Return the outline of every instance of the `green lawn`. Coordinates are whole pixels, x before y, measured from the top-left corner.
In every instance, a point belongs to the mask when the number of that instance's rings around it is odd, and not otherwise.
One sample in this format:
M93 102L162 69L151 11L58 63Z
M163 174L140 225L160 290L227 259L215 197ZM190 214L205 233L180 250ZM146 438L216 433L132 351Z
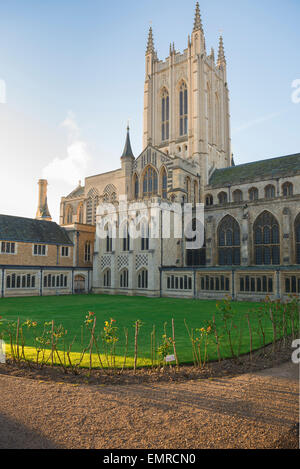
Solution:
M215 312L217 328L221 331L222 326L221 313L217 310L215 301L180 299L113 296L98 295L83 295L79 296L38 297L22 298L8 298L0 299L0 314L4 326L7 320L16 320L19 316L22 322L28 319L39 322L37 328L26 330L26 346L34 346L34 337L41 335L43 322L54 320L56 325L62 324L68 332L66 339L67 344L76 336L72 352L81 352L81 329L88 311L95 312L97 319L97 335L103 330L104 320L115 319L120 339L116 351L118 356L122 357L124 353L124 326L129 329L129 339L128 356L133 358L134 348L134 324L136 320L141 320L143 324L140 330L139 339L139 364L149 364L151 355L150 350L150 334L154 324L156 328L156 335L157 343L161 338L166 321L168 334L171 335L171 321L173 317L175 322L177 354L181 363L190 363L193 359L191 344L184 323L185 318L191 328L200 328L206 325L205 321L211 320ZM235 314L234 324L238 327L233 329L234 342L237 350L241 331L241 353L247 353L249 349L249 340L248 325L244 315L251 310L251 323L254 331L257 327L256 312L260 304L240 302L232 304ZM221 352L223 356L230 356L230 351L225 338L222 342ZM213 343L209 348L209 360L217 359L216 347ZM266 319L267 340L271 343L272 335L271 323ZM254 348L260 348L260 340L258 335L254 332ZM88 334L84 326L84 342L88 342Z

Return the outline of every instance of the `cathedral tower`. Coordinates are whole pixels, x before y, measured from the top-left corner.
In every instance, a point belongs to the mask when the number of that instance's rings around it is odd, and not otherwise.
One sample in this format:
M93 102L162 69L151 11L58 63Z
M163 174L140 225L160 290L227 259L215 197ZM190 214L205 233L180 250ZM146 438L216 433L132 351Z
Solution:
M197 3L192 34L188 38L187 48L181 53L176 51L174 43L170 45L170 52L165 61L159 60L155 48L152 28L150 28L146 53L146 71L144 95L144 109L143 148L150 144L157 147L168 154L192 160L200 165L201 187L207 184L209 176L215 168L223 168L231 165L230 121L229 108L229 96L226 73L226 62L222 36L220 40L218 58L216 63L213 49L209 56L206 51L205 37L200 12L199 4Z

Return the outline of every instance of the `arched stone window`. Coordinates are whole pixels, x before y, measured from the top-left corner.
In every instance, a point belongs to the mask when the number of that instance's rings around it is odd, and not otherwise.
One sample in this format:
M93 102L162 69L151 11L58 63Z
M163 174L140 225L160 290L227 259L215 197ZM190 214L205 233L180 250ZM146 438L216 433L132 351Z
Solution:
M295 231L296 249L296 264L300 264L300 214L299 214L296 219L295 222Z
M205 234L204 237L204 243L201 249L187 249L186 252L186 265L190 267L205 266L206 264L206 253ZM195 232L197 228L197 220L193 218L192 223L192 228L193 232ZM192 239L185 238L187 242L191 242L196 240L196 236Z
M77 219L78 223L83 223L83 203L82 203L78 205L77 214Z
M222 205L227 203L228 201L228 197L227 193L223 191L224 192L220 192L218 195L219 204Z
M141 250L144 251L150 250L149 249L149 236L150 238L149 231L149 225L147 221L145 220L144 219L141 223Z
M126 268L122 270L120 274L120 288L128 288L128 276L129 278L128 268L127 270Z
M243 201L243 194L241 190L238 189L233 192L233 200L235 203L239 203Z
M258 189L255 187L253 187L249 189L249 200L252 201L258 200Z
M169 95L168 91L164 88L162 92L161 105L162 103L162 112L161 117L162 125L161 130L162 128L162 141L170 140L169 139Z
M196 205L199 201L199 189L198 182L196 181L194 181L194 189L193 193L194 197L194 206L196 206Z
M141 289L147 289L148 287L148 273L147 269L142 269L138 274L138 288Z
M91 260L91 245L90 241L87 241L85 244L85 249L84 256L85 262L90 262Z
M121 232L122 238L121 236L122 242L122 249L125 253L126 252L130 250L130 237L129 228L127 223L123 223L125 224L122 227Z
M266 185L265 192L265 197L266 199L270 199L275 198L276 191L275 190L275 186L273 185L268 185L267 187Z
M112 232L111 228L109 224L107 224L104 229L106 233L106 252L112 252Z
M187 201L188 203L191 202L191 181L189 177L187 177L186 180L186 185L187 197Z
M282 186L282 194L284 197L288 197L293 196L293 184L289 182L285 182Z
M179 117L180 115L179 122L179 132L180 136L182 136L187 135L188 131L188 95L187 86L186 84L183 80L180 85L179 92Z
M68 206L66 210L66 224L72 224L73 220L73 208L70 206Z
M162 198L167 199L167 173L165 168L163 167L161 171L160 179L161 189L161 194Z
M151 166L148 166L145 171L143 181L143 195L147 197L152 196L157 194L158 188L158 178L156 170Z
M208 206L212 206L213 204L213 196L211 194L207 194L205 198L205 205Z
M240 228L238 223L232 216L226 215L220 223L218 229L218 243L219 265L240 265Z
M133 178L133 186L134 198L137 199L139 198L139 179L137 174L135 174Z
M111 287L111 269L106 269L103 274L103 283L104 287Z
M280 233L279 224L276 218L269 212L265 211L257 218L254 224L254 240L255 262L256 265L280 265Z
M99 193L97 189L93 188L89 191L89 192L87 196L86 215L86 223L89 224L95 224L96 222L96 214L97 208L99 204Z

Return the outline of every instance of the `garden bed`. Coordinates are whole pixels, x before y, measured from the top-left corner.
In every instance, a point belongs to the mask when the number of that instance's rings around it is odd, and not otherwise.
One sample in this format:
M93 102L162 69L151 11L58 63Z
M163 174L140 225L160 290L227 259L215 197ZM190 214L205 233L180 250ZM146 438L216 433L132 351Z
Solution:
M273 349L273 344L255 352L241 356L235 359L225 359L219 362L210 362L205 367L201 368L193 366L176 366L138 368L136 371L128 369L122 370L108 370L94 369L90 370L81 368L76 375L67 369L65 373L60 367L47 365L41 366L37 366L33 363L27 363L21 362L17 364L9 360L4 364L0 364L0 374L43 381L63 382L77 385L81 384L98 385L124 385L163 382L181 382L189 380L208 379L206 380L224 377L232 377L251 372L263 370L282 364L291 360L291 355L293 351L291 347L292 338L288 338L285 346L282 340L277 342L275 353Z

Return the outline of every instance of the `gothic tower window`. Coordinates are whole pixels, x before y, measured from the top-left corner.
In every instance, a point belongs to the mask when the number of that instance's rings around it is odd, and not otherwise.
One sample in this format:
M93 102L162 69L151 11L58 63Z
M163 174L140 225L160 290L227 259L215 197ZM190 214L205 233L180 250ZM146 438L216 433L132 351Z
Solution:
M169 95L166 89L163 89L161 101L162 107L161 122L162 120L162 141L169 140Z
M299 214L296 219L295 224L295 230L296 248L296 264L300 264L300 214Z
M280 265L280 235L279 224L275 217L269 212L265 211L258 217L254 224L254 239L255 261L255 265Z
M86 223L89 224L96 224L96 211L99 204L99 194L97 190L98 189L92 188L89 192L87 198L86 219Z
M198 182L196 181L194 181L194 205L195 207L199 200L199 189Z
M218 245L219 261L219 265L240 265L240 228L238 222L231 216L227 215L221 222L218 229Z
M182 82L180 86L179 95L179 117L180 115L179 124L179 132L180 136L182 136L187 135L188 127L188 95L187 86L185 82Z
M158 186L158 179L156 170L152 167L151 166L147 167L144 174L143 185L143 195L147 197L152 196L157 194Z
M191 202L191 181L189 177L186 178L186 182L187 198L187 202Z

